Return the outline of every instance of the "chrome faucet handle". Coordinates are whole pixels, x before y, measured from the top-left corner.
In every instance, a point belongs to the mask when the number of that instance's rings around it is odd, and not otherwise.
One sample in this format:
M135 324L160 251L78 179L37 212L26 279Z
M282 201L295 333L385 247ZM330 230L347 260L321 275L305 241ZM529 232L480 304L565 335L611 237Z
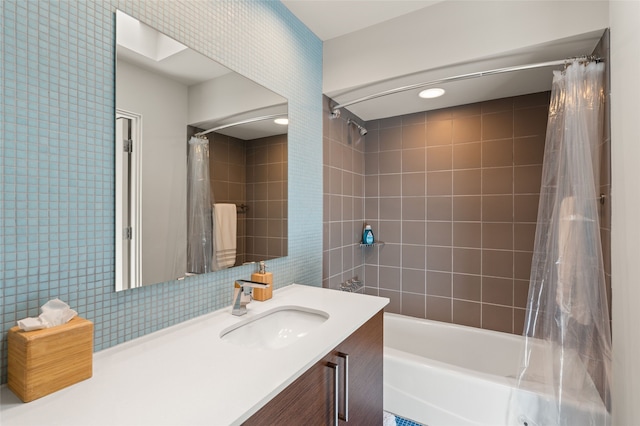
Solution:
M247 280L236 280L234 284L234 293L232 307L232 314L236 316L240 316L246 314L247 310L246 305L250 302L251 296L252 288L264 288L268 287L268 284ZM243 299L243 295L248 297Z

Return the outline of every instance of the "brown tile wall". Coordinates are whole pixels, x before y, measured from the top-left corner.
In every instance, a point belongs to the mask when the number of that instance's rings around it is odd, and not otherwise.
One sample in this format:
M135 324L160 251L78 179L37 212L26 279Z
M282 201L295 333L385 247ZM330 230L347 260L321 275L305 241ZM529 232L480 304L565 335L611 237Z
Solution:
M333 288L355 275L364 276L365 292L391 298L387 311L513 333L522 334L535 232L544 148L549 92L384 119L366 123L369 132L364 143L340 120L328 120L328 99L324 98L324 231L323 286ZM607 198L601 209L602 241L607 289L610 295L611 270L610 253L610 138L607 103L604 138L601 147L601 191ZM372 248L359 248L363 222L372 223L377 241L385 241L385 245ZM608 32L594 54L608 59Z
M514 333L522 332L535 230L549 98L549 92L536 94L396 117L368 122L365 149L365 219L372 225L377 239L386 242L384 246L365 249L365 292L391 298L388 311L420 317Z
M340 119L329 119L329 105L331 100L324 95L323 100L323 240L323 287L336 289L347 280L357 276L362 279L364 272L364 251L359 246L363 229L365 192L364 187L364 160L365 138L360 136L355 127L347 125L346 120L351 117L361 120L344 111Z
M210 175L213 203L225 203L246 204L246 142L242 140L213 132L208 134L210 153ZM237 252L236 265L242 265L245 259L246 224L244 215L238 213L237 232Z
M287 135L282 135L248 141L234 138L214 132L208 134L210 150L210 175L213 201L217 203L232 203L248 206L245 212L238 211L237 234L237 253L236 266L241 265L245 262L266 260L287 255L287 217L288 213L287 196L288 187L287 182L288 161L287 150ZM190 135L199 130L189 126Z
M245 214L246 220L245 261L257 261L271 259L287 255L288 176L287 134L253 140L246 143L246 202L248 209Z

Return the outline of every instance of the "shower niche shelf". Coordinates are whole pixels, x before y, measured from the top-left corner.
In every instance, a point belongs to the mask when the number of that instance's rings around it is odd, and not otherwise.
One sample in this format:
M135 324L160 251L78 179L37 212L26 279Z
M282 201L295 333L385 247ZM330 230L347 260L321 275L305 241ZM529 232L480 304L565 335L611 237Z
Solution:
M381 241L377 241L372 244L369 244L363 243L362 242L358 245L361 247L369 247L380 246L384 246L385 244L385 242Z

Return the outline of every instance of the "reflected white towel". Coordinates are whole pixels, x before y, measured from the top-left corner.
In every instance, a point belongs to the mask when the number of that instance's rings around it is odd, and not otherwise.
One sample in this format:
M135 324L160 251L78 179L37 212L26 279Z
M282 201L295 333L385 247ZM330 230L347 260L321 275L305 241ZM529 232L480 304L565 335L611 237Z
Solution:
M236 243L237 221L237 210L235 204L215 203L213 210L214 217L215 251L214 255L217 265L217 269L224 269L234 266L236 259Z

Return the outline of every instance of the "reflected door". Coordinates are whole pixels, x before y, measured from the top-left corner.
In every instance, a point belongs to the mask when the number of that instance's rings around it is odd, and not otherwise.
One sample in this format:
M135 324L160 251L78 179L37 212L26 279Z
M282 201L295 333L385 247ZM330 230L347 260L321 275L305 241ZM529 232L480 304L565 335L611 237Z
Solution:
M139 131L140 119L138 115L119 110L116 115L116 140L115 144L116 174L116 288L127 289L135 287L137 282L136 278L139 272L134 259L140 254L139 240L140 230L136 224L139 213L135 196L138 185L138 155L135 149L136 137Z

